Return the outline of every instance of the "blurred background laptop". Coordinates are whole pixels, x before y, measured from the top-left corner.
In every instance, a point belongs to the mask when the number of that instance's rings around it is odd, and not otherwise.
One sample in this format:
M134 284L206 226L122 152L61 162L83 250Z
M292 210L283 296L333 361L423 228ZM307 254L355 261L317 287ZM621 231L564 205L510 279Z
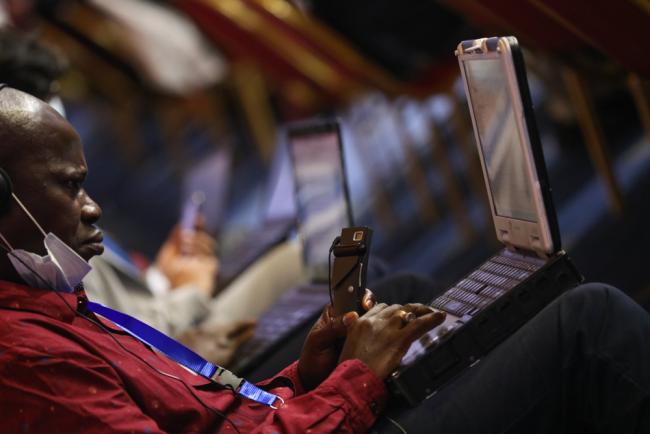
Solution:
M315 317L330 300L328 283L330 247L335 237L341 234L341 228L352 225L352 215L344 169L341 137L338 122L331 120L315 120L290 126L288 130L288 141L295 184L295 196L299 219L299 233L302 241L304 266L310 282L288 290L273 307L259 318L255 334L251 340L242 346L236 356L233 368L243 375L268 353L278 346L304 323Z

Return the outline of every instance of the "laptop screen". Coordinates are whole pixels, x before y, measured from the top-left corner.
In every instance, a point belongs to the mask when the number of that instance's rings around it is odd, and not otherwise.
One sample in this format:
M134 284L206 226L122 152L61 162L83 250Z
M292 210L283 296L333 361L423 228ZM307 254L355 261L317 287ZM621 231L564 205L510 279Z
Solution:
M478 135L487 171L496 214L500 216L533 222L537 222L531 179L527 172L526 158L519 134L502 63L499 59L478 59L464 62L467 81Z
M278 140L269 176L267 182L266 193L267 191L263 219L265 222L269 222L295 220L297 212L296 207L294 191L294 179L292 173L288 147L287 143L282 140Z
M207 229L213 233L217 233L223 220L223 215L230 185L231 177L231 166L232 154L229 148L224 147L205 158L199 163L193 166L185 176L183 187L183 192L185 200L189 199L195 192L201 192L204 197L204 204L202 209L206 222Z
M289 129L289 144L292 158L295 181L296 201L299 217L299 229L303 239L304 261L313 279L327 279L327 273L329 249L335 237L340 235L342 227L351 226L351 220L342 161L340 137L337 125L331 121L310 126Z

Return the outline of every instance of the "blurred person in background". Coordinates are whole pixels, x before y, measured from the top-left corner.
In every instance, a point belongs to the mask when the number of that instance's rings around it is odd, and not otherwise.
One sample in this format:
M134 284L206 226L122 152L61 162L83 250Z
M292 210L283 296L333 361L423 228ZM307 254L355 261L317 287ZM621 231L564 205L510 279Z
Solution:
M107 236L105 241L107 248L104 255L95 257L91 262L93 270L84 280L88 293L92 299L132 315L167 334L176 337L210 360L227 366L239 347L253 335L255 321L246 319L221 321L216 317L202 324L211 314L211 301L215 291L218 268L218 259L216 255L216 242L197 221L197 230L190 233L174 228L168 238L161 247L153 264L143 271L137 268L126 251L114 240ZM33 95L47 102L61 114L65 116L62 100L58 97L59 87L58 79L66 72L67 64L63 55L28 35L8 29L0 29L0 82Z

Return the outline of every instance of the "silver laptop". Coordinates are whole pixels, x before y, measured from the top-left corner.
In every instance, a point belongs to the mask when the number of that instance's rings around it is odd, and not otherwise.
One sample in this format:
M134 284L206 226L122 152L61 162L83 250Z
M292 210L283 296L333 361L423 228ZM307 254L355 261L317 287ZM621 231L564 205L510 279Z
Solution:
M266 355L291 336L305 322L316 317L330 300L328 281L328 255L333 239L341 233L341 228L352 226L352 216L344 168L342 146L339 125L335 120L318 119L290 125L288 129L288 141L294 177L296 205L298 213L298 227L303 247L303 260L309 276L310 283L289 290L266 312L259 318L254 337L239 350L232 368L243 375L251 369Z
M476 365L487 352L510 335L562 292L578 284L582 278L561 248L558 226L530 97L522 55L516 39L511 37L494 37L460 42L456 51L464 83L497 237L504 248L432 302L431 306L448 313L445 322L415 342L404 357L400 366L387 381L392 394L414 405L432 395L466 368Z

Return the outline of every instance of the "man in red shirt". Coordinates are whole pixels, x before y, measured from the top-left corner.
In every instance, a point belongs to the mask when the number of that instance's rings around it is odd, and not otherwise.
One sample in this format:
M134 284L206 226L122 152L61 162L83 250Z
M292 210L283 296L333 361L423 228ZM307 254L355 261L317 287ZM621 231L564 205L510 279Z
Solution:
M0 255L0 432L72 433L253 432L321 433L396 430L388 418L373 426L387 401L383 380L396 366L412 341L444 318L423 305L376 305L360 318L352 313L333 320L326 310L310 332L299 360L259 386L278 396L274 408L252 401L179 366L105 319L90 312L84 291L62 292L51 290L61 282L44 276L40 281L17 271L6 255ZM567 432L650 433L650 321L646 312L614 288L592 283L562 295L461 378L415 410L388 409L409 432L469 433L474 432L528 433ZM87 170L78 136L71 126L44 102L12 89L0 90L0 166L11 178L16 197L0 194L0 247L15 256L18 249L44 255L43 232L52 232L85 259L102 252L101 234L94 225L102 213L82 187ZM27 211L44 227L40 233Z
M275 409L238 396L202 376L190 372L131 336L111 322L88 311L84 291L60 292L49 289L46 281L28 288L6 255L0 255L0 409L4 429L10 432L275 432L358 432L367 430L385 405L386 393L382 380L393 370L412 341L444 319L442 314L422 305L377 305L361 318L352 313L334 321L325 311L307 338L300 360L263 384L264 388L280 397L285 403ZM95 225L101 214L100 208L82 188L87 169L79 137L67 121L42 101L13 89L0 90L0 165L12 180L13 190L26 209L9 197L1 204L0 230L4 250L20 249L44 255L43 235L27 215L28 210L47 233L51 231L86 260L102 252L101 233ZM339 353L340 338L347 336L345 341Z

